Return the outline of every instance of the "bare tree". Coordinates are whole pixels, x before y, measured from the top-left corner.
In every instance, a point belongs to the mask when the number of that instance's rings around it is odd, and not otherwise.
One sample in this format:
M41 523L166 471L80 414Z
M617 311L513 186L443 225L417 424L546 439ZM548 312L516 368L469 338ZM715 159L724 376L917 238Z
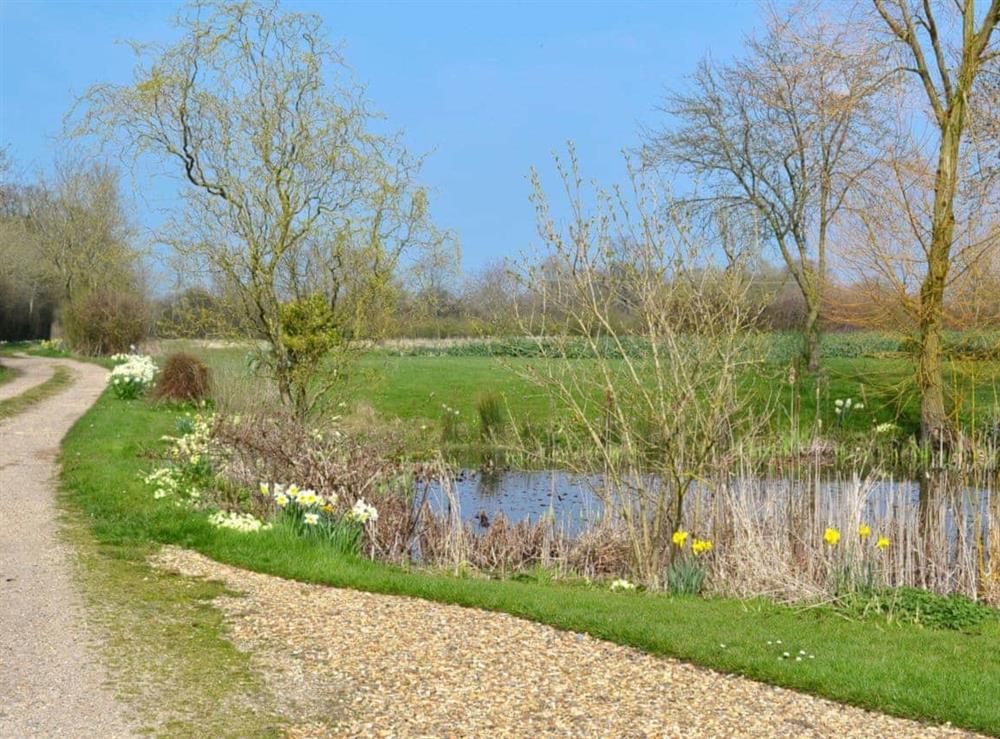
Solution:
M650 587L662 587L673 552L672 535L680 527L685 497L701 481L728 474L739 441L766 418L748 412L749 397L739 389L749 375L757 371L764 355L754 327L759 311L751 296L750 272L742 266L757 244L745 244L726 257L694 237L681 208L650 180L633 171L630 189L606 190L584 187L572 148L568 166L559 166L570 210L566 227L557 224L537 176L533 177L541 252L534 258L521 259L511 265L523 290L536 294L538 300L518 305L521 332L534 338L541 361L511 366L545 391L565 414L569 447L564 459L572 471L604 479L596 491L609 518L623 528L629 544L634 575ZM617 319L624 307L634 324L624 331ZM584 355L589 361L566 361Z
M170 223L167 241L191 260L192 265L232 291L248 324L268 348L259 358L277 382L281 397L301 414L310 413L333 386L317 379L333 353L347 362L358 338L371 328L364 321L388 299L394 271L404 251L440 239L429 223L426 192L413 182L420 162L408 156L396 135L383 134L370 106L327 39L317 15L280 12L276 3L220 0L193 3L179 15L180 40L165 48L135 44L139 60L132 85L103 84L92 87L81 100L75 132L111 136L131 156L150 154L185 178L187 209ZM342 373L324 370L323 376L334 381Z
M872 0L875 12L883 28L895 42L901 56L901 68L912 75L923 92L937 135L929 146L934 164L933 195L930 205L922 280L919 290L919 349L917 382L921 395L921 434L926 441L942 442L950 436L945 404L941 359L941 334L944 315L945 293L955 243L956 199L966 178L974 178L983 171L976 166L962 167L963 161L970 161L962 150L969 146L970 120L974 111L986 108L979 98L990 91L981 84L985 70L995 66L998 56L995 31L1000 23L1000 0L991 0L982 13L977 12L975 0L958 0L936 3L931 0Z
M876 96L883 82L876 49L853 36L847 27L828 23L810 13L810 4L782 19L772 14L763 37L748 39L746 56L728 65L717 65L706 58L693 76L691 91L670 93L662 110L677 119L677 126L647 134L644 155L650 164L674 165L703 182L709 192L701 201L748 212L762 221L802 295L806 305L803 356L811 371L820 365L820 311L827 274L827 252L831 230L848 193L876 159L883 130L877 111Z

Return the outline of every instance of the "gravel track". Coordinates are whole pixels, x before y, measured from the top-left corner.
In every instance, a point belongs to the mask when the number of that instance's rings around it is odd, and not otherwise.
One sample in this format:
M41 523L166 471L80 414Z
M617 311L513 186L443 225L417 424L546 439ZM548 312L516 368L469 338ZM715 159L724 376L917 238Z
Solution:
M4 357L3 364L8 367L18 370L20 374L16 376L10 381L0 385L0 401L16 396L36 385L43 383L53 375L55 370L55 363L49 360L36 357L22 356L15 357Z
M75 377L72 387L0 423L0 737L123 737L132 735L122 711L105 686L106 675L93 648L81 597L74 584L72 553L59 535L55 494L59 441L105 388L107 372L98 366L60 359L21 357L3 360L24 374L0 388L0 393L9 396L11 384L23 390L49 378L58 364L69 368Z
M278 709L291 723L290 736L441 737L890 737L944 737L969 735L950 727L934 727L871 712L638 651L501 614L420 600L299 583L223 565L187 550L167 546L154 563L183 574L219 580L243 596L215 599L226 616L235 645L248 653L281 704Z

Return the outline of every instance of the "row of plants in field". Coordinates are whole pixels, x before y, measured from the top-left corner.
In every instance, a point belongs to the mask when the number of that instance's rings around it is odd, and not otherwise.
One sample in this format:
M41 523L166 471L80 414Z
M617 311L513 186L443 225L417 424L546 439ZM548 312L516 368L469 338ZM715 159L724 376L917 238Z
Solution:
M581 337L568 341L561 339L541 337L503 337L409 341L397 340L383 345L379 351L392 356L502 357L523 358L556 357L572 359L592 358L598 353L611 357L618 355L640 356L647 351L648 344L638 337L621 337L615 340L597 339L593 342ZM821 338L821 355L830 359L895 356L910 356L917 350L916 340L896 332L851 331L826 333ZM1000 359L1000 333L993 331L951 331L943 334L943 352L947 357L984 360ZM802 341L800 334L775 332L766 335L768 361L786 364L795 360L801 355Z

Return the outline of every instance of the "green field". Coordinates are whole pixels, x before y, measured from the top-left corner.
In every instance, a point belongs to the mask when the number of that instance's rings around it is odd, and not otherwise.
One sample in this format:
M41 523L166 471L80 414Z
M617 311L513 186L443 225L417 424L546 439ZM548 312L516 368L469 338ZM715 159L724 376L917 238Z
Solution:
M64 503L86 520L100 545L113 548L123 556L138 557L160 542L192 548L220 561L299 580L416 597L504 612L601 638L885 712L1000 734L1000 705L995 698L1000 679L1000 623L991 620L969 631L924 628L876 619L848 618L823 608L795 609L760 601L675 597L659 594L615 594L597 585L553 583L545 579L494 580L456 577L404 569L346 556L317 539L297 537L284 528L249 535L212 527L204 514L155 500L140 478L164 449L162 435L172 433L182 411L138 401L118 401L108 392L81 418L63 443ZM403 363L403 374L425 378L413 386L430 388L436 369L446 365L430 363L419 374ZM798 663L780 658L781 649L805 649L817 659ZM470 372L465 392L471 394L490 365L470 363L481 368L478 375ZM374 393L387 400L386 411L402 401L397 394ZM781 638L783 647L766 644Z
M374 351L360 361L342 398L348 413L362 408L374 410L375 417L385 422L402 421L405 428L435 427L441 420L443 403L459 410L469 438L476 436L476 403L487 394L499 395L513 422L551 423L558 420L559 406L539 387L523 376L524 371L549 360L527 357L498 357L456 354L426 355L398 355ZM745 387L754 412L770 414L772 430L778 435L788 432L794 416L798 429L810 430L818 418L823 423L823 434L835 437L868 433L875 424L893 421L907 433L916 433L919 427L919 399L913 383L913 361L898 353L884 352L874 357L863 354L870 342L858 337L855 343L840 347L839 356L827 358L819 376L800 375L794 387L787 382L789 364L774 359L762 365L759 374ZM946 362L946 382L955 415L966 428L981 428L1000 416L1000 362L990 360L956 359ZM246 398L245 386L258 383L247 368L247 349L205 349L186 342L171 342L166 351L183 348L199 355L213 370L221 383L242 385L244 389L230 395ZM839 398L864 402L864 410L853 413L842 423L834 413L834 401ZM774 337L775 344L788 343L784 337ZM590 359L563 360L587 364Z

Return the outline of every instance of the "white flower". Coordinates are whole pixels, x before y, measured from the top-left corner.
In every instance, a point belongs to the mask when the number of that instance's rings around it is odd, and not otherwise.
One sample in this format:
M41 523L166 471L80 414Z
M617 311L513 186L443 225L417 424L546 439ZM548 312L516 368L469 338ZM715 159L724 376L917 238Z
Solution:
M876 434L884 434L894 432L899 428L896 424L889 422L885 422L879 424L875 426L874 430Z
M614 592L623 591L630 591L636 589L636 585L625 579L617 579L611 583L610 590Z
M238 531L244 533L251 533L264 530L268 530L272 527L270 523L265 523L250 514L246 514L235 512L231 512L217 511L209 516L209 522L217 528L226 528Z
M284 507L288 504L289 500L283 493L275 497L275 501L276 505L280 507Z
M843 406L845 402L841 399L836 399L835 402L835 406L839 408Z
M145 391L152 384L158 369L150 356L129 355L124 361L113 368L109 377L109 382L120 397L134 397Z
M304 517L304 522L308 525L314 525L318 524L319 516L315 513L306 513Z
M370 521L373 523L378 521L378 512L375 507L365 502L364 498L359 498L348 513L349 518L363 524Z
M854 406L855 410L860 410L864 409L864 405L863 403L859 403Z

